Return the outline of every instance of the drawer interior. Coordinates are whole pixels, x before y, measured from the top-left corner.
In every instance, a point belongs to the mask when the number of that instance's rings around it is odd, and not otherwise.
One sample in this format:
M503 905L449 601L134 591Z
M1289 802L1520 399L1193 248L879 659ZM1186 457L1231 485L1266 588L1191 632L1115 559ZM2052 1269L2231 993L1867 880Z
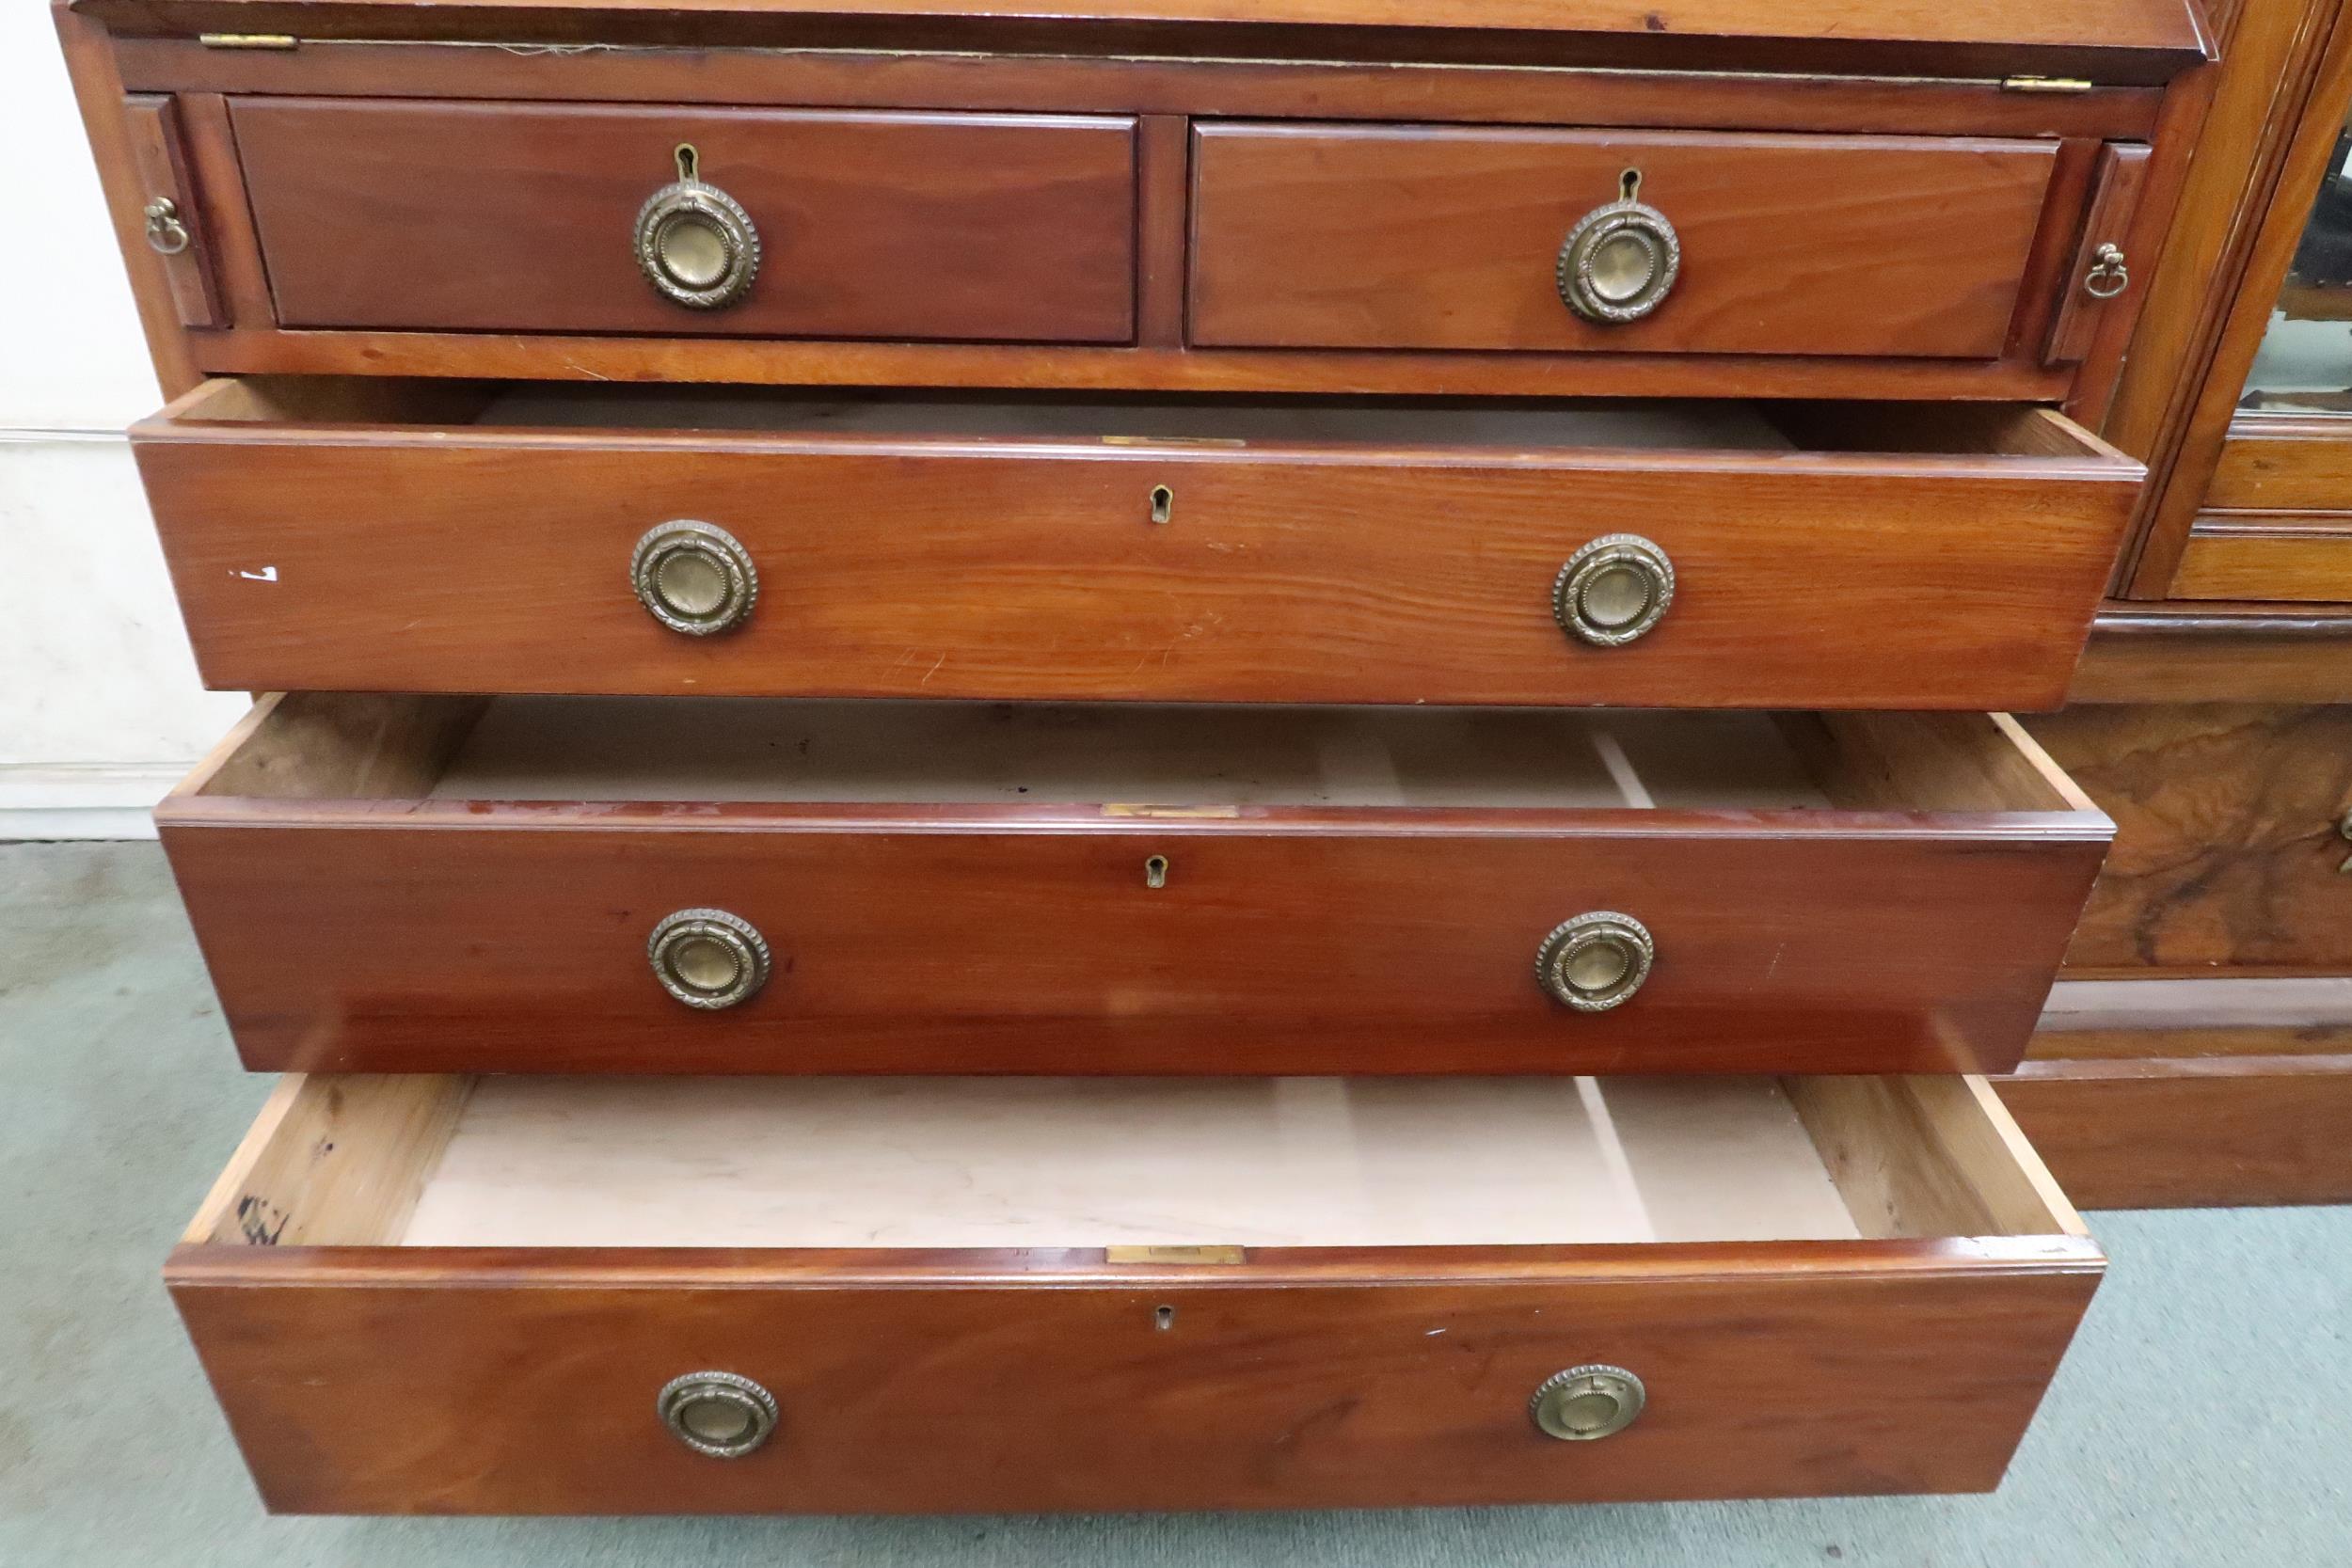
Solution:
M1486 1079L1398 1083L1338 1079L811 1079L761 1081L289 1076L274 1097L183 1239L215 1245L935 1249L1508 1245L2081 1235L2081 1224L1979 1078Z
M899 442L1203 447L1210 451L1341 448L1380 453L1444 451L1453 454L1637 450L1739 452L1762 456L1882 454L2000 458L2073 466L2099 475L2137 473L2135 462L2051 408L2011 404L1882 404L1719 400L1461 400L1383 398L1099 396L1076 400L1041 396L675 387L263 377L210 382L167 411L161 425L183 435L206 429L468 427L506 437L564 439L597 431L620 438L755 436L853 444Z
M2094 806L2007 716L1010 705L739 699L426 698L296 692L266 700L175 797L175 805L204 798L941 803L1149 807L1226 813L1252 807L1637 809L2066 813L2105 823Z

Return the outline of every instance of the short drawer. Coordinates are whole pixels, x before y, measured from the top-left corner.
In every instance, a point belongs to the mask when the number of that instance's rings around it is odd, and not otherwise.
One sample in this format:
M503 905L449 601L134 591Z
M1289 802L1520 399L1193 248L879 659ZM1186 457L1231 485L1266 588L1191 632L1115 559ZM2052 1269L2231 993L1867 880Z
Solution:
M308 694L266 702L159 813L164 838L230 1027L249 1068L352 1071L1319 1073L2003 1070L2020 1058L2112 828L2006 718L1013 706L701 700L388 698Z
M236 144L279 325L510 333L637 334L1124 343L1134 332L1135 123L1127 118L256 98L232 102Z
M316 1077L282 1083L168 1263L170 1289L267 1505L280 1512L354 1513L875 1513L1379 1506L1987 1490L1997 1483L2098 1282L2101 1254L1980 1079L1473 1081L660 1081Z
M1238 122L1200 126L1195 142L1190 339L1206 346L1583 351L1991 359L2001 356L2024 292L2058 157L2056 141L1406 126L1289 125ZM1595 250L1586 283L1577 279L1580 233ZM1637 200L1654 218L1613 206Z
M319 381L212 383L134 432L136 451L205 680L221 689L1786 707L2039 708L2060 703L2144 470L2052 410L2004 405L1664 404L974 400ZM683 589L654 583L675 545L690 576Z

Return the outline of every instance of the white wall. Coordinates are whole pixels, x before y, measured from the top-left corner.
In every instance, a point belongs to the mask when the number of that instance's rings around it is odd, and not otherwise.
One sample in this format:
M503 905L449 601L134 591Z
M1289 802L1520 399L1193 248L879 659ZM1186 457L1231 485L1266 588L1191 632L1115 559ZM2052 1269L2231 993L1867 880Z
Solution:
M246 707L244 696L200 690L121 428L157 406L159 395L46 7L16 2L0 6L0 213L15 214L0 249L0 837L128 836L149 832L145 811Z

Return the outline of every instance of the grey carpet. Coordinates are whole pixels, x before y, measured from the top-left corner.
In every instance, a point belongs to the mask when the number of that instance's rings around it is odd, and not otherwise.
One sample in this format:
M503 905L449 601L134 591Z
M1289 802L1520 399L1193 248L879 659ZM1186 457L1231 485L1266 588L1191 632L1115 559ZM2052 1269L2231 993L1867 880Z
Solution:
M0 1565L294 1568L301 1564L529 1564L565 1568L675 1564L972 1565L1489 1564L1893 1565L1939 1568L2188 1564L2277 1568L2352 1563L2352 1209L2093 1215L2114 1268L2003 1490L1989 1497L1264 1515L965 1519L428 1521L271 1519L262 1514L158 1282L159 1262L260 1103L266 1083L238 1072L160 856L151 845L0 846Z

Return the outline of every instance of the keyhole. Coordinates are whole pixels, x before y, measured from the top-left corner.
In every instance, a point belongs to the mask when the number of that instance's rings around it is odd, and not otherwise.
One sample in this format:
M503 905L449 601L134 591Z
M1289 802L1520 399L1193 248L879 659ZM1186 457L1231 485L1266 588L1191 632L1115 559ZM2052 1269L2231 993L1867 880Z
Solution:
M679 181L686 182L698 182L699 153L692 143L681 143L675 149L675 156Z
M1172 519L1173 492L1170 487L1164 484L1154 486L1150 494L1150 520L1156 525L1165 525Z
M1629 167L1622 171L1620 177L1620 200L1630 201L1638 199L1643 179L1642 173L1638 167Z
M1162 855L1154 855L1148 858L1145 863L1146 884L1148 888L1157 890L1165 887L1169 867L1168 859Z
M1175 1308L1171 1306L1163 1305L1156 1307L1153 1314L1155 1330L1167 1331L1172 1328L1176 1313Z

